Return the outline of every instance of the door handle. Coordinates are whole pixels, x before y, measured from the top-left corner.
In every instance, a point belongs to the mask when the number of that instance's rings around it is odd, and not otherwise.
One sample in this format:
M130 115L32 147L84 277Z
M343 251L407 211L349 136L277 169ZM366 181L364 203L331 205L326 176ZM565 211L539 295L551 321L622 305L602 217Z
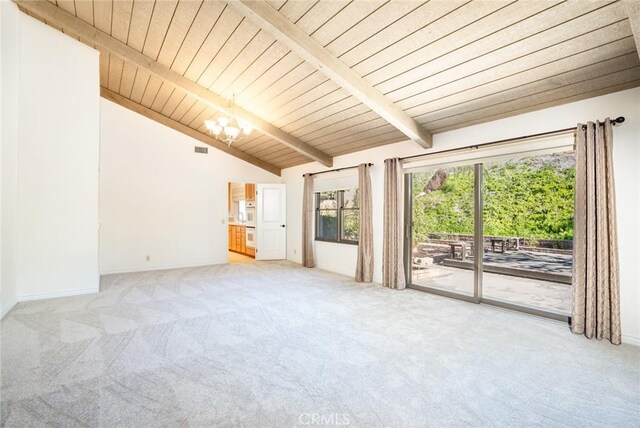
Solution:
M283 224L279 226L283 227L281 228L285 228L285 225Z

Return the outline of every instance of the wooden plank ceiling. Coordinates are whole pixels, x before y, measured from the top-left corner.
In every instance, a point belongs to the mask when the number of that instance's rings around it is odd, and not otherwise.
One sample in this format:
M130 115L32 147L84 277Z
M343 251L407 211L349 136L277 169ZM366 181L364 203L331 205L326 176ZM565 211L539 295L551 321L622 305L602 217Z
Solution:
M353 1L270 1L269 5L292 22L432 134L640 85L640 61L625 6L620 2L608 0L559 0L515 1L511 0ZM408 139L398 129L240 13L233 2L212 1L138 0L50 0L54 5L225 99L235 94L236 104L331 157ZM204 120L216 116L216 110L184 89L104 50L100 57L100 83L104 89L206 135ZM252 135L233 147L279 169L309 162L309 157L256 130ZM92 41L79 37L81 41L93 45Z

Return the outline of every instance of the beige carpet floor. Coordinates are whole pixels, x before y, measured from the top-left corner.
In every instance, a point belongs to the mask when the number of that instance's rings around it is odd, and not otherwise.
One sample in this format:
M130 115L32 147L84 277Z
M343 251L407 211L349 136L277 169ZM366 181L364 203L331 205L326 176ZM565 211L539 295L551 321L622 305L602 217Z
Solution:
M4 319L1 328L1 425L9 427L71 426L133 427L232 426L261 427L331 425L408 427L591 426L637 427L640 423L640 349L629 345L615 346L571 334L564 324L517 313L452 300L412 290L392 291L377 285L360 285L345 277L284 262L256 262L154 272L103 276L100 294L18 304Z

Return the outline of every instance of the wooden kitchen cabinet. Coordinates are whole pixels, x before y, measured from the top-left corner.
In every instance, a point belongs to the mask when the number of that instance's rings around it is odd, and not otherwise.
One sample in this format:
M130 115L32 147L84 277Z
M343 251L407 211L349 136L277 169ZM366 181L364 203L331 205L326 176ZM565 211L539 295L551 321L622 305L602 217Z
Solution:
M245 200L249 202L255 202L255 193L256 187L254 183L245 183Z
M245 236L245 227L240 226L236 226L236 251L240 253L244 253L246 249Z
M238 225L229 225L229 250L239 253L255 257L255 249L246 247L246 227Z

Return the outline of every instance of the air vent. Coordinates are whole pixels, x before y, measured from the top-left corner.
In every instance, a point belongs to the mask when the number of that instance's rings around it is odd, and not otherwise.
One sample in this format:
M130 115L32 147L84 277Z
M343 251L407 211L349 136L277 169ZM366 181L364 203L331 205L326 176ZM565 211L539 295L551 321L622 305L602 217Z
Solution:
M206 147L197 147L196 145L195 149L195 153L200 153L207 154L208 152L208 148Z

